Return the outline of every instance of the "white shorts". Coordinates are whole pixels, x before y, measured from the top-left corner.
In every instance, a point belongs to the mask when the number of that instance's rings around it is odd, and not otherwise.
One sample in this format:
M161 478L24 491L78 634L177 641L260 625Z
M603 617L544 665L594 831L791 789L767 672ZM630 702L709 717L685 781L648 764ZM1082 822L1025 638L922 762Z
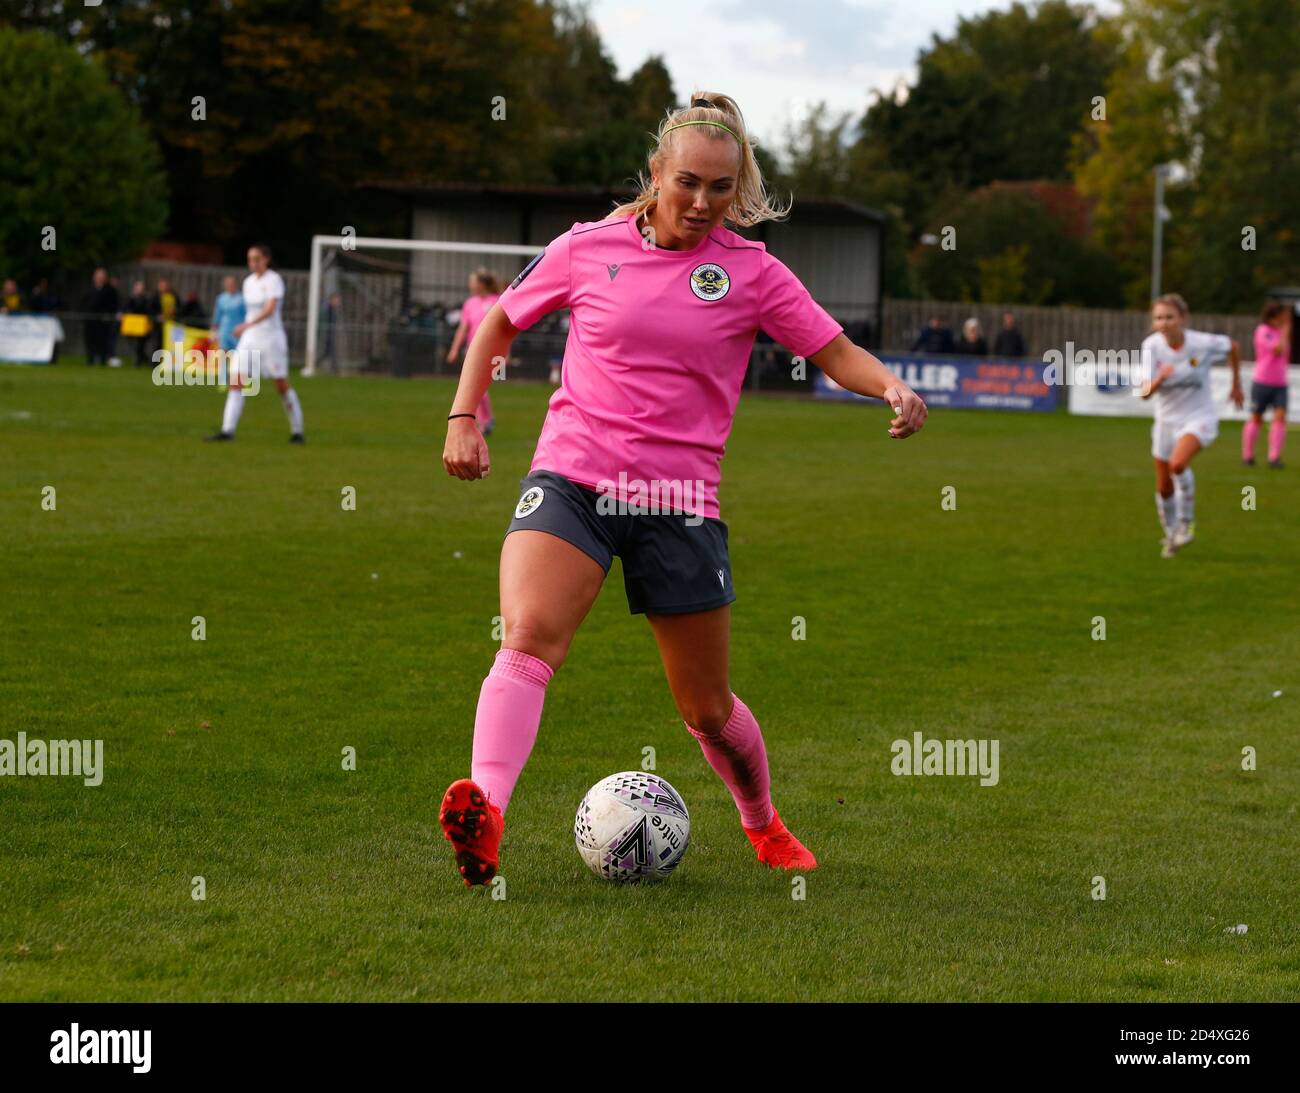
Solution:
M1190 433L1198 439L1202 447L1208 447L1218 436L1218 420L1216 416L1201 416L1185 420L1167 421L1157 420L1152 426L1152 454L1155 458L1166 462L1171 459L1177 440L1182 436Z
M249 343L242 337L236 350L239 360L240 375L252 376L251 369L256 366L258 376L262 379L288 379L289 368L287 338L282 336L267 342L259 342Z

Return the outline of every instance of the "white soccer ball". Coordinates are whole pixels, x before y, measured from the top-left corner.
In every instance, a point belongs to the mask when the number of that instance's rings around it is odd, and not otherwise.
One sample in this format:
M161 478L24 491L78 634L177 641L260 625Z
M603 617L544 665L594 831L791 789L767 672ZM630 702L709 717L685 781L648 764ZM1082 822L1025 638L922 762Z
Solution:
M626 771L609 776L590 788L578 807L574 827L576 847L585 864L598 876L614 882L636 883L666 878L682 860L689 840L690 824L688 811L680 795L667 781L652 772Z

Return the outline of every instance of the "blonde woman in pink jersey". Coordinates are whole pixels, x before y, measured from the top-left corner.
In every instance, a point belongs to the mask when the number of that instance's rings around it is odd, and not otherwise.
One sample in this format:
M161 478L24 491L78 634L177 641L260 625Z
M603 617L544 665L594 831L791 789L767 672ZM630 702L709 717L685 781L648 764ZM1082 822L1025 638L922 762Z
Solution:
M458 358L462 347L470 345L482 320L500 296L501 286L495 275L485 268L479 268L469 276L468 288L471 294L462 305L459 323L446 359L448 364L454 364ZM475 414L476 423L484 436L491 434L494 424L490 396L486 391L476 409Z
M507 355L513 338L549 312L568 307L570 323L560 386L552 396L529 472L502 547L499 582L505 638L479 694L469 778L453 782L443 797L439 818L466 884L485 884L496 874L503 821L514 785L534 745L547 687L618 554L630 611L647 615L678 712L730 792L759 861L775 868L815 869L816 857L787 829L772 803L765 745L756 717L730 689L728 658L732 591L726 526L719 518L717 495L721 461L756 333L761 328L849 390L885 400L895 411L887 433L901 439L921 429L928 413L922 399L872 355L854 345L784 264L755 243L722 226L723 219L744 227L787 214L770 203L738 105L726 95L697 93L690 107L671 112L661 123L639 196L599 221L573 224L519 274L485 318L471 344L451 411L443 461L447 474L472 482L489 474L491 457L472 418L488 385L493 357Z
M1288 395L1288 368L1290 357L1292 329L1292 309L1287 305L1273 300L1266 306L1253 336L1255 359L1250 395L1251 413L1243 429L1242 440L1242 462L1252 467L1255 463L1255 445L1265 413L1272 412L1268 436L1268 451L1269 467L1282 470L1282 455L1287 425Z

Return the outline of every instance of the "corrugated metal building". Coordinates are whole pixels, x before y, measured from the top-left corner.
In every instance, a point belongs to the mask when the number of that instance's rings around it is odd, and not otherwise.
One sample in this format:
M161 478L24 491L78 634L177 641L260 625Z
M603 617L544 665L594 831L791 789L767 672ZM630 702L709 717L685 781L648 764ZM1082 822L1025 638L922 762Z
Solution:
M874 345L880 326L885 216L874 210L840 200L796 199L790 217L785 223L768 222L739 234L764 242L804 283L815 298L854 336L850 324L870 323L867 339ZM635 196L631 188L505 187L447 183L412 186L381 184L371 186L409 202L412 239L543 246L575 223L602 219L617 204ZM467 275L475 266L487 264L509 282L527 259L485 258L453 253L423 252L410 255L410 295L412 303L456 306L464 298Z

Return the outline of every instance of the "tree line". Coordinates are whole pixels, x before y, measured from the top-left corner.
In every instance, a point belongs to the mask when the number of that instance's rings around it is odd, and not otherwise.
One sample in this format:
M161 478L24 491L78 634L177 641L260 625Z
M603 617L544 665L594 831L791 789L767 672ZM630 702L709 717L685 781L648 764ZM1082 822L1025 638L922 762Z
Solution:
M123 0L90 8L55 0L15 0L0 17L0 130L0 172L15 184L0 192L0 261L15 275L48 273L54 257L31 246L45 225L61 226L59 264L129 259L154 236L219 243L234 262L251 239L267 241L286 264L302 264L311 234L354 225L362 235L409 232L404 206L368 184L448 181L502 185L614 185L633 181L663 113L681 102L663 58L654 55L621 79L585 7L556 0ZM887 283L890 294L1007 303L1143 306L1148 291L1153 167L1171 161L1181 165L1169 186L1165 284L1180 286L1202 311L1252 308L1269 286L1300 281L1300 234L1292 222L1300 178L1300 27L1288 0L1126 0L1112 17L1067 0L1046 0L969 18L921 50L914 81L879 94L860 118L818 106L759 157L773 190L801 196L837 196L884 210L890 220Z

